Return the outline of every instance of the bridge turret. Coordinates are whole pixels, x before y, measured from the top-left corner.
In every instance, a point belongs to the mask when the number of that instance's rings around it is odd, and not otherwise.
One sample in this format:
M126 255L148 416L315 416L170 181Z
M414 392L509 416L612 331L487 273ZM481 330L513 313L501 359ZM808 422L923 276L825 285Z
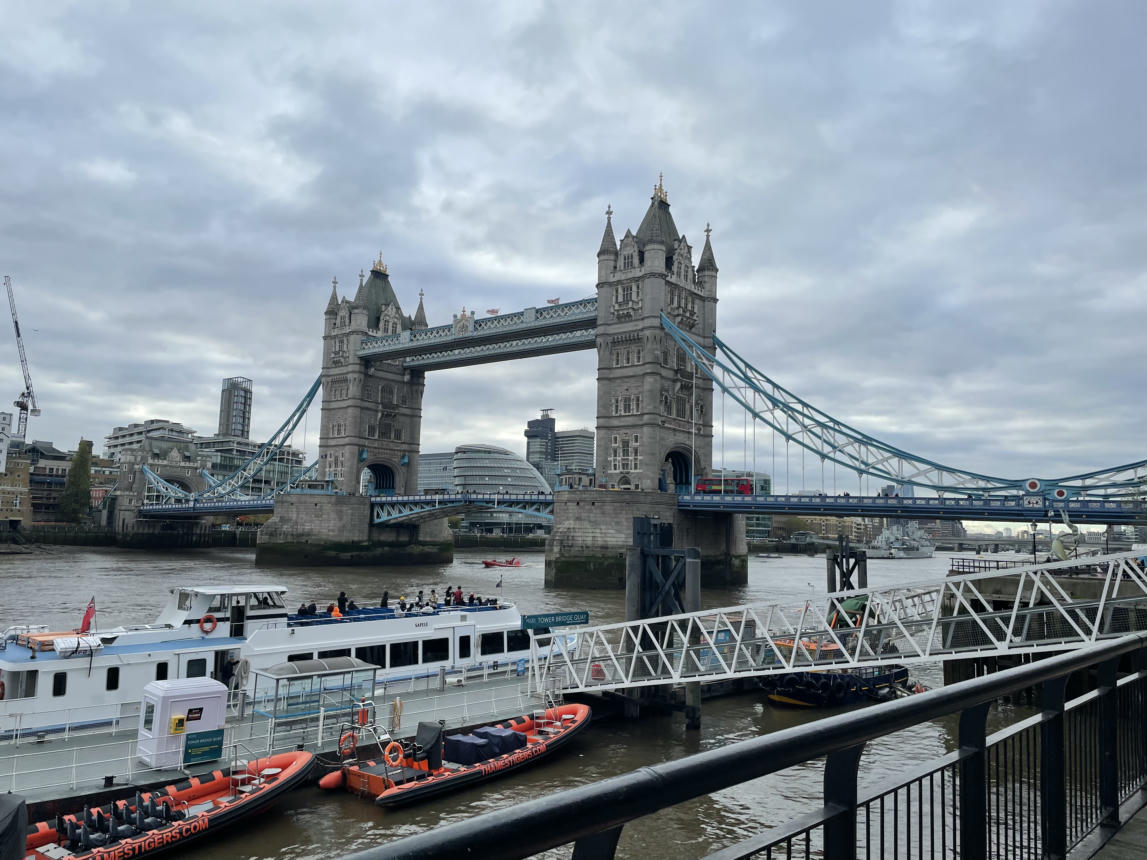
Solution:
M708 223L705 230L706 236L705 244L697 268L697 275L698 281L706 295L711 296L715 295L716 290L718 270L710 241L711 228Z
M617 266L618 248L611 224L612 206L607 206L606 215L607 221L597 256L598 262L598 282L602 281L611 276Z

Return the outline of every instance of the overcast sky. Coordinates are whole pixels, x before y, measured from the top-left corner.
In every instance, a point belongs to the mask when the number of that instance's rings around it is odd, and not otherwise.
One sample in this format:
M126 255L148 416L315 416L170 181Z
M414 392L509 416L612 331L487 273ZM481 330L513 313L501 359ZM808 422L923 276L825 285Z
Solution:
M0 269L12 276L41 417L32 419L29 436L73 449L81 435L101 443L113 426L160 416L213 434L222 377L244 375L255 380L253 436L272 434L319 373L322 318L334 275L347 294L381 250L406 314L422 289L431 326L466 308L510 310L593 294L605 206L613 204L616 234L638 226L661 171L678 228L699 248L709 221L719 274L718 334L769 376L835 417L919 455L972 471L1014 478L1071 474L1147 458L1147 95L1147 4L1135 2L656 4L644 15L634 6L579 3L54 3L5 1L0 39ZM423 451L482 441L524 452L524 422L551 406L561 429L595 425L595 355L591 352L431 373L424 402ZM23 389L12 332L0 360L2 403ZM728 436L726 465L740 465L740 435ZM310 454L317 452L318 407L308 417ZM767 437L758 435L758 466L765 466Z

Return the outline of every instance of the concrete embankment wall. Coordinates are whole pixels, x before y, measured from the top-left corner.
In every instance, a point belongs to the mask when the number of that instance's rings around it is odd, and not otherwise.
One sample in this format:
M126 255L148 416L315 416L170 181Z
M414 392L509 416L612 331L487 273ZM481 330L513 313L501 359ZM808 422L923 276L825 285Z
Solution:
M631 491L570 490L555 494L555 527L546 547L546 585L552 587L587 588L625 588L625 552L633 543L633 517L644 516L672 523L674 528L674 547L696 547L701 551L701 582L709 587L743 584L747 579L747 555L744 516L728 514L693 515L678 511L676 495L671 493Z
M453 559L453 541L444 519L407 526L380 527L370 525L370 499L360 496L297 495L287 494L276 498L273 517L260 529L255 562L262 564L357 565L443 563Z

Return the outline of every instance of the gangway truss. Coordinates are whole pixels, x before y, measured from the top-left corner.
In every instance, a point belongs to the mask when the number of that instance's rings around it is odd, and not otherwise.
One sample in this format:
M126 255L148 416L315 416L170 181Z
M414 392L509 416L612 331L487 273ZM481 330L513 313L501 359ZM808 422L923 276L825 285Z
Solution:
M767 603L713 609L576 630L575 646L564 636L555 636L551 648L534 656L532 671L537 689L560 689L566 692L601 691L824 670L854 670L891 663L911 664L988 656L1065 651L1147 628L1147 578L1141 553L1121 553L974 574L954 575L937 582L860 589L820 596L793 604ZM1073 597L1064 583L1070 578L1071 589L1087 594Z

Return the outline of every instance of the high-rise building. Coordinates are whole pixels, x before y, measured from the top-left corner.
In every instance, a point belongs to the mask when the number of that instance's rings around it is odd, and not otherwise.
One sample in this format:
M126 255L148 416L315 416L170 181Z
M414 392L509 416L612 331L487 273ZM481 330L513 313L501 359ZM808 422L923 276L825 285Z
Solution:
M594 482L594 431L584 428L555 432L558 470L558 485L565 487L592 487Z
M557 471L548 467L557 461L556 425L552 409L542 409L540 418L529 420L524 434L527 440L526 449L526 461L532 465L545 477L548 471Z
M105 437L104 457L119 461L122 452L141 447L145 439L180 445L190 445L195 438L195 431L177 422L164 419L149 419L142 423L133 423L125 427L117 427Z
M223 379L222 387L217 435L246 439L250 439L250 431L253 391L252 379L241 377Z

